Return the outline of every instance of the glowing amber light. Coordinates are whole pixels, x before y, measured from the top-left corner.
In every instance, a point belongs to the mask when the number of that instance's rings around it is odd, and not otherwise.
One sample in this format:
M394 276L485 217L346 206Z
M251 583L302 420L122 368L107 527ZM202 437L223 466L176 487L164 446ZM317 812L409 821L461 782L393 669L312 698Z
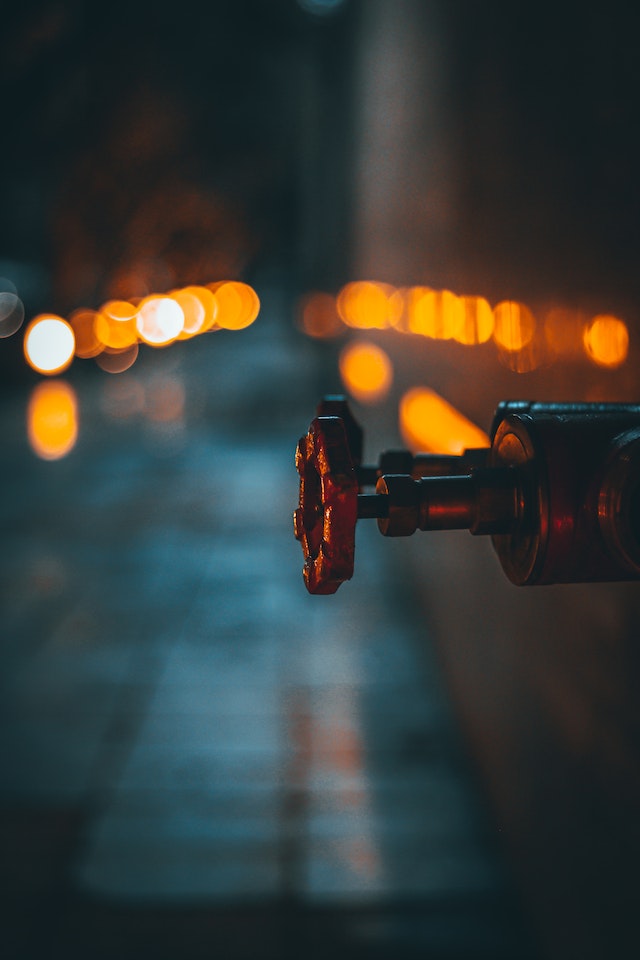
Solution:
M115 350L124 350L134 345L138 339L138 332L136 322L138 309L128 301L113 300L104 304L95 316L94 329L97 338L103 346Z
M189 339L212 328L215 323L218 310L218 305L214 293L205 287L194 285L173 292L169 296L178 303L184 314L184 324L178 340Z
M165 346L177 339L183 329L185 318L182 308L175 300L165 296L152 296L143 299L138 306L136 325L139 336L144 342L152 346Z
M47 460L55 460L64 457L75 445L78 433L78 420L76 395L71 386L61 379L39 383L33 391L29 401L27 415L27 428L29 442L34 452L41 458Z
M408 332L420 335L425 334L428 326L428 317L426 308L428 303L427 296L434 292L428 287L422 286L420 287L412 287L406 292L405 299L406 324Z
M499 346L508 351L519 351L531 342L535 333L536 323L534 316L526 306L514 301L503 301L494 307L494 318L495 324L493 334L494 340Z
M407 302L409 291L404 288L399 288L394 291L389 298L389 320L390 326L401 332L407 332L408 317L407 314Z
M217 298L210 288L198 285L193 285L186 288L186 291L196 296L202 305L204 310L204 317L199 329L195 332L204 333L218 328L217 319L219 311L219 306Z
M95 310L80 308L72 313L69 320L75 334L75 353L77 357L84 359L96 357L103 349L103 345L98 338L95 331L95 320L97 315Z
M217 298L211 288L196 285L185 288L199 299L203 306L204 310L204 319L197 333L204 333L213 330L220 329L217 320L220 308Z
M301 302L299 308L299 324L302 330L309 336L320 339L324 339L337 336L342 329L337 311L336 299L330 294L322 292L311 292Z
M408 299L408 323L410 332L416 333L434 339L450 339L456 337L459 330L463 327L465 318L465 309L462 299L448 290L435 291L428 288L418 287L411 290Z
M491 339L494 329L494 315L490 305L486 299L476 296L462 296L460 300L462 308L461 322L457 326L453 335L457 341L465 345L475 345L484 343Z
M250 285L236 281L227 281L216 284L210 285L218 304L218 315L216 321L219 327L229 330L239 330L250 326L257 318L260 308L260 302L258 296Z
M138 312L138 308L132 302L125 300L119 300L115 299L107 302L100 308L103 313L113 320L123 323L134 321Z
M485 433L434 391L427 388L414 388L405 394L400 403L400 428L408 446L414 450L447 454L460 454L467 448L489 447L489 437Z
M73 358L75 350L75 337L72 327L63 318L53 315L40 315L30 323L25 333L24 346L25 358L32 368L47 375L59 373L69 366Z
M613 316L605 315L599 315L594 318L585 329L583 339L586 352L592 361L597 365L608 368L616 368L624 363L628 355L629 337L627 326L623 321Z
M183 326L177 338L181 340L190 338L196 335L199 331L204 320L205 313L203 304L194 294L184 289L173 291L167 295L177 303L182 310L184 317Z
M346 389L358 400L365 403L373 403L383 398L387 393L392 383L393 373L391 362L385 352L375 344L362 342L348 345L341 353L339 361L339 366L342 379Z
M387 284L368 281L356 281L345 285L339 293L337 299L337 308L339 316L346 325L361 329L372 328L383 329L397 321L398 305L392 299L395 288Z

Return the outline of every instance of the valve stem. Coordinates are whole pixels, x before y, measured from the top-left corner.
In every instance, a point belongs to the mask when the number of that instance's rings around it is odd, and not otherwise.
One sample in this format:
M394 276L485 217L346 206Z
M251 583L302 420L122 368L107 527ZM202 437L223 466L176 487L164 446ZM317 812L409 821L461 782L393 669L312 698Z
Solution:
M522 508L517 471L510 468L482 468L464 476L426 477L417 480L408 475L389 475L379 478L376 495L358 495L358 518L377 518L380 531L386 536L410 536L417 530L441 530L468 529L474 534L498 534L508 532L521 518Z
M386 494L376 494L359 494L357 500L358 513L357 513L358 519L383 519L388 516L389 498Z

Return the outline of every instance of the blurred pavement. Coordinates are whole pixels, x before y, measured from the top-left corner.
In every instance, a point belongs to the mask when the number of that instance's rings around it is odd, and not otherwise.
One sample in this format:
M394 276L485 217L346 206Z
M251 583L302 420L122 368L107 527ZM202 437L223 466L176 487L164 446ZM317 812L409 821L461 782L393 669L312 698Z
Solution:
M256 957L523 957L532 955L494 834L468 765L410 589L403 579L403 552L380 538L373 525L359 525L356 576L332 598L309 598L301 581L301 553L292 536L291 515L298 489L292 454L318 399L321 360L292 330L279 296L262 292L265 306L255 326L240 334L221 333L143 357L133 370L118 377L84 369L74 374L80 409L79 443L65 459L42 462L29 449L24 428L27 390L3 398L2 594L3 598L0 801L3 957L16 957Z

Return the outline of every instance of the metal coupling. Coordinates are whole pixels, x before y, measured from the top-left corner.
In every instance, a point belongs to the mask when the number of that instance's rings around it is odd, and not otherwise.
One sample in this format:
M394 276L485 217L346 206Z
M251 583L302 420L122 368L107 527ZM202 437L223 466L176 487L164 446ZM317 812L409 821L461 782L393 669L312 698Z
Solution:
M378 526L383 535L393 537L409 536L419 529L423 531L467 529L474 535L507 533L519 521L518 473L513 468L482 468L463 476L425 477L417 480L405 475L388 475L379 479L376 489L376 495L386 497L386 515L378 517Z

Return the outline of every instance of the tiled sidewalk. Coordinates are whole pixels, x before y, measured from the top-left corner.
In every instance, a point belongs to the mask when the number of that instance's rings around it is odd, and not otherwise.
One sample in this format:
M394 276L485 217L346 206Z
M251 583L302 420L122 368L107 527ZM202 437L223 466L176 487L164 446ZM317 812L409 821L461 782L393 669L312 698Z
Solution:
M83 433L77 448L63 462L41 463L27 450L14 399L6 401L3 587L1 808L6 847L1 870L11 956L36 957L45 942L54 956L82 955L90 943L95 956L373 956L496 957L528 954L481 806L468 774L431 653L403 592L400 554L369 529L359 529L357 577L333 598L310 598L301 583L299 549L291 534L291 514L297 492L292 448L316 401L287 342L267 314L245 338L210 339L196 355L159 356L130 376L149 394L152 384L180 383L186 398L185 416L173 425L142 417L112 418L114 383L100 375L78 383Z

